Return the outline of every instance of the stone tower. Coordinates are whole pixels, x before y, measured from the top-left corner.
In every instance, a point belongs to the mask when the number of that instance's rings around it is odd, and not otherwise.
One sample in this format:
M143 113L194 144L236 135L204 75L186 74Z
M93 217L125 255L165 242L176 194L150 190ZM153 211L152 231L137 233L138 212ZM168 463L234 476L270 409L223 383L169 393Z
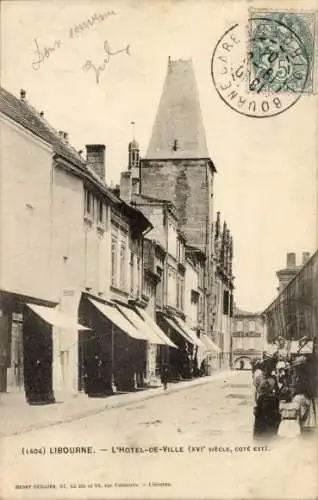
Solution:
M212 320L212 312L213 240L212 220L213 216L213 178L216 171L208 152L205 133L192 60L173 60L169 58L167 71L162 93L149 144L145 157L140 162L140 192L155 198L166 199L174 203L178 212L180 228L185 234L189 246L198 248L206 254L205 277L206 308L204 321L206 330L211 332Z
M169 58L167 72L161 97L147 152L140 165L140 190L142 194L172 201L177 207L181 227L187 238L188 245L200 248L210 258L212 250L213 185L213 179L215 168L209 156L192 60L173 60Z

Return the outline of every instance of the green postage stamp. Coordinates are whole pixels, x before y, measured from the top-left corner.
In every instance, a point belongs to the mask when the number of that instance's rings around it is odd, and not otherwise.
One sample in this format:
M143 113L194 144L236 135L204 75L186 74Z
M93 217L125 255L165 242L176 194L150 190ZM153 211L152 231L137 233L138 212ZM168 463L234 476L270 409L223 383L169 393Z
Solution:
M315 41L315 12L306 12L258 10L250 11L249 28L249 92L313 93L314 87Z

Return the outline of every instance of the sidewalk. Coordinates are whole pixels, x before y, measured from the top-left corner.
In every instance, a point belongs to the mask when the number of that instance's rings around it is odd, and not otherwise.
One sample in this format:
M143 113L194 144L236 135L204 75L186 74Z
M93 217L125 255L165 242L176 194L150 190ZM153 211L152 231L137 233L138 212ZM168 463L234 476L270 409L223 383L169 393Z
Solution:
M223 379L225 381L231 377L235 376L237 372L228 370L197 379L169 384L167 392L161 387L141 390L136 392L121 394L117 394L104 398L90 398L85 394L79 393L70 397L64 402L57 392L56 397L57 403L51 405L35 406L28 405L25 400L24 393L4 393L0 395L0 437L17 435L37 429L74 421L91 415L100 413L106 410L131 405L137 402L142 401L161 396L167 393L171 393L190 388L199 385L210 383L211 381Z

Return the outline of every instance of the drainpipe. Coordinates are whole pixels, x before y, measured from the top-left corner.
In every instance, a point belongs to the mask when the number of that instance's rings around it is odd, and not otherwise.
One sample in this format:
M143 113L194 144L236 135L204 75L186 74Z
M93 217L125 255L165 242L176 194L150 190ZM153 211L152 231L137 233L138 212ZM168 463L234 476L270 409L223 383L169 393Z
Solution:
M168 217L167 208L168 207L164 206L164 210L165 230L165 249L164 270L164 274L163 272L164 280L164 287L163 308L167 307L168 297L168 267L167 263L168 253Z

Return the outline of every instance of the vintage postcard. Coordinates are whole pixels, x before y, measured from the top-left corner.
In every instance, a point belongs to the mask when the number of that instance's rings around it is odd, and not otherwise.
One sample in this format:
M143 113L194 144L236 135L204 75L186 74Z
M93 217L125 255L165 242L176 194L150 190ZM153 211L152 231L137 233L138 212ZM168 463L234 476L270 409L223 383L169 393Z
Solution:
M317 411L318 397L318 70L317 1L295 0L1 0L0 175L0 500L133 499L318 499Z

